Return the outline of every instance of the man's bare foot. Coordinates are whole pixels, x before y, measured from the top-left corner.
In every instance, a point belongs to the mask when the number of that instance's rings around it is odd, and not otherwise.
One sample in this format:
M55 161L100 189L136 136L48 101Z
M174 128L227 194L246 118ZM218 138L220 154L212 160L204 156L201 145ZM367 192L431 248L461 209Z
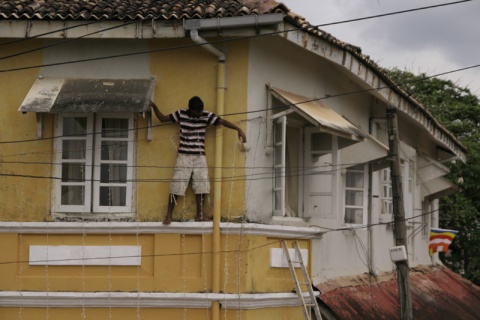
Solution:
M195 218L195 221L210 221L212 220L208 218L203 214L197 214Z
M164 226L165 225L167 225L171 224L172 220L172 218L168 216L166 216L163 221Z

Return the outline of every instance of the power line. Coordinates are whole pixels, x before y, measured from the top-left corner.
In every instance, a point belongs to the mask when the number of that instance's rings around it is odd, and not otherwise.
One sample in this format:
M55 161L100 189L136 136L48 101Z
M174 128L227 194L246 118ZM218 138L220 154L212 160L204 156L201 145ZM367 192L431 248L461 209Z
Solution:
M229 116L249 114L285 108L311 102L324 100L351 95L371 92L385 89L400 88L404 85L422 81L437 77L480 67L480 64L470 66L456 69L432 75L406 81L401 83L397 83L380 87L352 91L336 94L330 94L320 98L316 98L277 107L267 108L248 111L230 113L217 116L224 117ZM20 140L12 140L0 141L0 144L11 144L31 142L35 142L66 137L63 135L58 135L47 138L36 138ZM163 123L151 126L151 128L164 126L175 125L176 123L169 122L171 123ZM150 128L148 127L136 127L136 128L120 130L123 132L134 130L141 130ZM95 135L102 132L95 132L86 133L86 135Z
M121 25L107 28L84 34L84 35L74 38L69 39L59 42L44 46L33 49L28 50L5 56L1 57L0 56L0 61L3 60L20 56L26 54L46 49L65 44L66 43L72 42L92 35L98 33L114 29L138 22L139 21L135 21L131 22L128 22ZM62 31L68 29L77 27L78 26L73 26L73 27L62 29ZM26 39L22 39L20 40L24 40Z
M0 70L0 73L18 71L44 67L49 67L70 64L94 61L139 55L143 54L163 52L181 49L191 48L206 45L204 44L199 44L195 43L186 45L174 47L152 50L148 50L131 53L127 53L107 56L74 60L40 65ZM458 4L473 1L471 0L463 0L454 2L429 6L393 12L365 17L316 25L312 25L311 28L316 28L334 25L359 21L376 18L417 11ZM219 44L232 41L236 41L286 33L301 30L305 30L303 27L293 28L293 29L253 35L212 41L208 42L211 44ZM122 27L121 25L116 27Z
M44 37L44 36L64 31L77 28L99 23L109 21L107 20L96 20L96 21L84 23L84 24L77 25L68 27L66 27L48 32L43 33L33 36L16 40L5 42L0 43L0 46L2 46L14 44L26 41L33 39Z
M203 252L176 253L144 255L122 256L108 257L82 258L84 260L91 260L111 258L111 259L135 257L139 257L143 258L154 257L179 256L183 256L205 254L213 254L218 252L208 251L201 251ZM331 232L337 232L341 231L362 229L385 225L393 224L393 220L389 222L381 222L363 225L353 226L338 228L332 228L316 225L310 225L313 227L326 230L323 234ZM245 253L274 245L279 243L284 239L279 239L271 242L243 250L240 249L236 250L222 250L217 253ZM431 214L439 210L432 210L434 211L425 212L421 214L406 218L403 220L407 221ZM6 261L0 262L0 265L12 264L27 263L31 261L23 260L25 261ZM317 231L298 237L298 239L307 238L317 235L322 232ZM78 260L81 258L72 258L70 259L55 259L47 260L53 262L64 261ZM40 260L34 262L41 262L46 260ZM83 236L87 236L85 233Z

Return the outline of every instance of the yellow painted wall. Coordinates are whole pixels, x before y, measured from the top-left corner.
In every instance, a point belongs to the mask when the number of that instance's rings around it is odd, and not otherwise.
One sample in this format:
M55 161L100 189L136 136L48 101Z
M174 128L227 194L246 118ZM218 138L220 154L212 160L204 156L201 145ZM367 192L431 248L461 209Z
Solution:
M0 267L1 275L7 275L1 284L1 290L54 291L75 291L84 292L107 291L122 291L197 292L208 291L211 287L211 236L174 234L168 235L105 235L16 235L0 235L0 239L8 241L4 247ZM142 261L141 266L48 266L28 265L30 245L67 246L93 246L138 245L142 247Z
M212 235L152 234L97 234L49 234L47 230L44 234L0 234L0 249L2 253L0 267L0 291L59 291L94 292L98 291L155 292L203 292L212 290ZM45 221L49 219L52 184L52 133L54 116L47 114L44 129L44 140L38 140L35 114L20 115L17 110L34 81L39 70L34 69L11 73L0 73L0 106L4 115L0 120L2 131L0 141L33 140L28 143L1 144L0 152L0 221ZM153 53L149 57L151 72L157 79L154 100L165 115L186 106L190 97L196 95L203 99L207 110L217 112L216 95L217 58L201 47ZM147 141L146 120L139 116L136 145L136 177L135 202L138 221L161 221L166 211L169 185L173 170L178 142L178 124L161 125L155 118L153 132L153 141ZM230 293L290 292L293 286L288 269L272 269L269 265L269 251L271 247L281 247L279 240L260 236L221 235L221 244L220 291ZM110 266L29 266L28 261L29 245L103 245L141 245L143 257L140 267ZM21 319L37 319L47 317L51 319L99 319L109 317L116 319L131 319L140 313L142 319L172 318L205 319L209 310L129 309L83 309L0 308L0 319L21 315ZM245 214L245 181L234 177L244 177L245 155L242 151L235 131L224 129L222 204L222 219L234 220ZM247 93L248 89L248 41L234 41L221 48L227 53L227 88L225 94L225 118L246 130ZM299 308L276 308L267 310L220 311L220 319L228 319L241 315L243 319L292 319L294 314L299 314ZM192 218L195 211L194 197L190 187L187 196L179 199L174 215L175 220ZM0 61L0 69L42 64L42 51L22 56L12 62ZM215 146L215 129L211 127L207 133L206 149L211 179L213 174ZM150 41L151 50L191 44L189 39L165 41ZM31 48L26 44L8 48L10 54ZM214 194L206 202L206 215L212 215ZM35 46L43 45L41 41L31 41ZM310 242L305 240L301 246L308 247ZM232 113L242 113L232 116L227 115Z
M43 140L37 139L36 115L32 113L21 114L17 111L39 72L38 68L30 70L0 73L0 101L3 115L0 119L1 130L0 141L32 140L31 142L21 143L1 144L0 153L0 221L45 221L50 219L51 195L53 184L52 162L54 158L52 144L53 114L46 115ZM151 75L157 78L155 100L165 115L188 105L188 101L191 96L198 95L204 100L206 109L216 112L216 94L217 58L200 47L153 53L149 56ZM155 118L153 133L153 141L147 141L146 120L139 116L137 136L136 165L140 167L136 172L136 178L143 182L137 182L135 198L137 217L139 221L161 221L166 212L169 185L173 170L178 142L178 124L159 126L159 121ZM233 219L245 213L245 181L240 180L231 185L228 181L233 176L244 176L245 153L241 152L236 132L225 129L223 156L224 176L222 211L224 217ZM228 52L227 67L227 87L225 99L225 114L243 112L247 110L247 86L248 44L244 42L233 42L223 49ZM0 70L35 65L42 65L43 55L41 50L11 59L0 61ZM174 216L176 220L189 219L194 216L195 206L193 191L189 188L187 198L180 198ZM2 47L2 55L7 55L41 46L43 41L32 40ZM207 131L206 149L211 178L213 178L213 166L215 150L214 127ZM178 40L151 40L151 50L175 47L193 43L188 38ZM246 130L245 114L224 117ZM205 203L207 215L212 215L214 195L212 183L212 193Z
M34 320L42 319L57 320L91 320L105 319L124 320L140 319L145 320L174 319L202 320L211 319L211 313L210 309L170 309L132 308L119 308L115 309L103 308L42 308L22 308L21 310L16 308L0 308L0 319L11 319ZM219 320L235 319L252 320L283 320L304 319L300 307L290 307L288 308L275 308L248 310L236 311L238 310L220 310Z
M37 128L35 114L22 114L17 111L26 94L33 83L38 72L37 68L19 71L0 72L0 107L2 114L0 118L0 175L0 221L45 221L48 217L50 202L52 149L51 132L51 118L47 117L45 124L45 140L37 140ZM42 41L36 40L31 40L2 46L2 56L17 54L15 58L0 60L0 71L38 65L42 64L42 52L38 51L26 54L17 55L25 51L42 45ZM28 142L5 143L25 140L33 140ZM8 41L0 39L0 43Z
M212 287L212 276L211 235L151 234L84 234L32 234L2 233L0 237L0 249L2 253L0 261L0 291L77 292L210 292ZM270 248L281 248L280 239L262 236L244 235L225 235L221 236L221 280L220 291L227 293L251 293L290 292L294 288L292 279L288 269L270 268ZM89 246L140 245L142 249L141 266L34 266L28 265L30 245L82 245ZM108 317L115 319L131 319L139 313L142 320L157 317L168 319L208 319L209 310L185 309L111 308L65 308L0 308L0 319L8 319L13 315L21 315L21 319L43 319L47 314L49 319L63 319L67 313L69 319L101 319ZM297 307L288 307L252 310L220 310L220 319L230 319L239 315L244 319L295 319L301 317L301 309ZM311 240L300 240L300 247L311 250ZM297 269L297 274L300 278L301 271Z
M5 233L0 235L0 249L2 253L0 261L0 273L2 277L0 284L0 291L67 291L88 292L107 291L148 292L203 292L210 291L212 287L212 235L150 234L114 234L110 235L106 234L29 234ZM288 268L270 268L270 248L281 248L280 239L261 236L221 235L221 260L220 291L228 293L246 292L251 293L280 292L290 292L293 288L293 282ZM29 265L29 251L31 245L68 246L116 246L120 245L141 246L142 257L140 266L59 266ZM298 242L302 248L310 249L310 239ZM296 272L301 275L299 268Z
M218 58L200 47L154 53L150 56L151 71L157 78L156 90L154 100L162 112L166 115L180 108L187 108L189 99L196 95L202 98L206 110L216 112L216 85ZM153 141L145 141L146 133L140 131L137 151L138 159L137 163L140 167L137 171L137 179L145 179L158 178L158 182L137 183L138 191L137 197L139 218L142 221L161 221L167 210L170 180L172 176L179 139L178 135L179 129L178 124L162 124L154 117ZM228 219L233 219L245 213L245 181L236 179L233 187L229 181L235 176L244 177L245 154L241 150L236 131L224 129L223 167L222 206L222 216ZM227 51L227 88L225 98L225 114L247 112L248 42L233 42L221 50ZM180 198L174 212L174 220L183 220L193 218L196 206L193 192L189 186L186 198ZM215 127L207 129L206 147L207 161L210 168L210 178L213 179L213 172L215 148ZM155 50L190 44L191 40L175 41L165 41L160 44L152 41L151 48ZM238 125L246 132L246 114L225 117L225 119ZM207 215L212 215L214 194L212 182L210 196L205 203ZM141 120L138 127L146 127L146 122Z

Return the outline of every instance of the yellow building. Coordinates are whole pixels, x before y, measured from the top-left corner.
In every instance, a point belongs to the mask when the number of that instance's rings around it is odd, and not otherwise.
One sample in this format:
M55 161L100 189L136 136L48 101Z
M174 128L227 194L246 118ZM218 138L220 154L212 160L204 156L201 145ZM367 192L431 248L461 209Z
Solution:
M411 199L412 208L424 202L426 211L437 204L438 195L452 187L442 176L448 173L439 161L465 158L463 146L427 113L411 114L424 108L394 87L355 98L342 97L328 106L307 100L338 88L351 91L388 83L388 78L367 57L332 38L324 37L318 29L310 30L283 5L273 1L263 5L234 0L218 3L213 1L153 2L144 7L123 1L114 7L103 1L74 5L67 1L56 1L57 7L38 2L32 7L21 1L0 5L0 105L3 115L0 119L0 319L302 319L302 310L284 254L281 240L298 241L308 273L316 284L340 276L366 272L362 259L345 252L353 249L351 232L325 233L330 230L343 228L346 224L366 225L369 219L391 219L390 212L369 212L366 180L356 189L344 184L347 176L371 175L378 180L387 155L385 123L375 122L376 133L368 130L370 120L382 117L389 103L400 105L402 126L415 125L416 132L403 137L410 156L405 162L428 167L423 181L441 181L428 190L418 185ZM195 198L191 189L176 203L172 225L161 224L167 209L170 183L179 141L179 125L160 123L148 107L152 99L165 115L185 107L192 96L200 96L208 109L242 128L247 133L247 144L239 143L236 132L219 126L207 129L206 151L212 187L204 210L213 222L194 222ZM357 163L365 167L345 167L341 170L323 169L313 161ZM392 238L389 228L371 234L366 228L359 231L361 239ZM363 204L345 203L345 190L354 191ZM377 270L389 270L391 262L377 259ZM424 264L426 255L416 254L414 263ZM418 238L413 246L424 247L426 239ZM422 133L426 139L417 142L415 133ZM433 224L434 216L424 223Z

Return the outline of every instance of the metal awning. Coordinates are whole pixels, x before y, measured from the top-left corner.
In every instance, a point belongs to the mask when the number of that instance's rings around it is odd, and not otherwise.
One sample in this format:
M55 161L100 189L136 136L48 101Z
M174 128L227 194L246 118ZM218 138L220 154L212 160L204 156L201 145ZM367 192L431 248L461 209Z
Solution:
M55 113L86 113L101 112L105 113L124 112L145 112L148 108L153 93L155 82L153 79L70 79L48 78L40 78L35 81L20 107L18 112Z
M447 179L443 177L439 177L432 180L422 183L421 194L422 198L426 198L430 200L437 199L447 196L460 190L460 188Z
M368 134L364 134L366 135L364 141L354 144L345 148L341 150L342 163L347 167L353 166L359 164L366 163L370 163L374 164L374 168L378 170L389 165L389 161L387 161L388 154L389 148L374 137Z
M317 99L313 99L272 87L272 94L283 103L309 121L313 124L319 127L320 131L326 132L328 133L355 141L361 141L365 138L365 134L353 124Z

